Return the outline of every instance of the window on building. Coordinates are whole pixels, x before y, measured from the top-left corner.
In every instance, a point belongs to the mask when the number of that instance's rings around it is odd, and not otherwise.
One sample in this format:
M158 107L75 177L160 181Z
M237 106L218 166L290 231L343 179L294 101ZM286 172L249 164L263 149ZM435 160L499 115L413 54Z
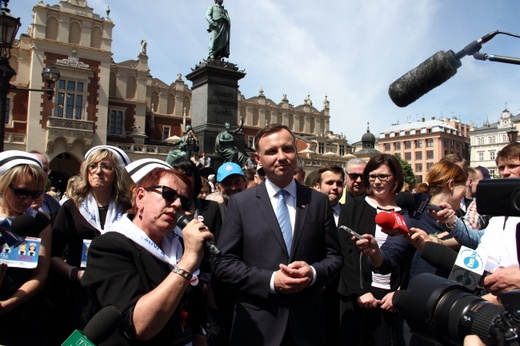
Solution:
M428 138L426 141L426 146L429 147L433 147L434 145L434 140L432 138Z
M411 149L411 141L405 141L404 144L405 149Z
M323 154L325 151L325 146L323 142L319 142L318 145L318 154Z
M248 147L251 148L254 146L254 136L248 136L247 140L248 142Z
M454 140L450 140L450 147L453 148L454 148Z
M57 106L56 116L63 118L81 120L82 118L82 112L84 107L83 102L85 98L85 83L81 81L67 80L60 79L58 83L57 100L56 106Z
M416 165L415 163L415 172L422 172L422 167L423 167L421 163L417 163Z
M428 170L432 167L434 163L433 162L429 162L428 164L427 162L427 170Z
M496 151L491 151L489 152L490 156L490 160L494 161L496 158Z
M444 146L447 147L448 145L448 139L445 138L443 142L444 142Z
M391 149L391 144L389 143L385 143L384 146L384 150L386 151L390 151Z
M416 148L422 148L422 139L420 139L418 140L415 141Z
M168 138L170 137L171 131L171 127L169 126L163 126L162 133L162 139L163 141Z
M489 169L490 175L492 177L496 177L497 175L496 171L493 167L492 169Z
M344 144L340 144L339 147L339 154L340 156L344 156L345 154L345 146Z
M484 152L478 152L479 161L484 161Z
M434 157L434 151L432 150L428 150L426 153L426 158L429 159L433 159Z
M488 141L489 139L489 144L495 144L495 136L489 136Z
M401 142L395 142L394 145L394 149L396 150L400 150L401 148Z
M502 143L507 143L508 141L508 139L507 134L502 134Z
M406 152L405 155L405 160L410 161L412 156L411 152Z
M416 153L415 151L415 159L418 160L422 160L422 153L421 151L417 151Z
M111 115L109 116L108 133L109 135L122 136L126 135L125 134L124 123L124 111L119 109L111 109L109 113Z

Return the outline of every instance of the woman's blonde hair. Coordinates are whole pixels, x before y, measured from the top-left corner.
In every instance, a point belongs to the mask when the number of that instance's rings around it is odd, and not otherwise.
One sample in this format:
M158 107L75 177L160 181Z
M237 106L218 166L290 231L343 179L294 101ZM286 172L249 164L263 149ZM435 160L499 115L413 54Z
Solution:
M108 159L111 163L115 174L114 181L112 187L112 198L118 206L129 206L131 202L131 195L129 190L131 179L127 171L119 163L114 153L107 149L101 149L90 154L80 167L79 179L76 179L72 195L68 197L74 200L75 204L79 206L90 191L90 186L88 180L89 170L89 166L98 162L104 159Z

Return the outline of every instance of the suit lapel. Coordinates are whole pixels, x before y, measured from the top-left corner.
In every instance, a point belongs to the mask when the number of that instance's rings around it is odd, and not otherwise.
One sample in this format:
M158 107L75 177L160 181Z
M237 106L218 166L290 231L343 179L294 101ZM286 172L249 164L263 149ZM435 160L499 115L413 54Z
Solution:
M311 202L311 196L312 190L298 183L297 182L296 208L295 223L294 227L292 247L291 256L293 255L303 233L303 227L305 224L308 212L308 208Z

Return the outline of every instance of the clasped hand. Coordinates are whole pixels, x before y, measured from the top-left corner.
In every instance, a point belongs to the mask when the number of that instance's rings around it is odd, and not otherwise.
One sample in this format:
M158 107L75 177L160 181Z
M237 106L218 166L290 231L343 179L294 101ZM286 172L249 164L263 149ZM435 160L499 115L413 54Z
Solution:
M279 266L279 270L275 272L274 281L274 285L276 293L290 294L298 292L304 289L312 282L313 274L312 268L304 261L296 261L287 265L281 264Z

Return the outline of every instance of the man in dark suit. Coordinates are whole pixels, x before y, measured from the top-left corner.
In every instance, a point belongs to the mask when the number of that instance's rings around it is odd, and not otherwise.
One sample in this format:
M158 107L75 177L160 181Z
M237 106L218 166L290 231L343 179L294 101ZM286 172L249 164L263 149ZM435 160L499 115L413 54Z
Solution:
M314 189L328 196L329 202L333 212L335 223L337 226L340 213L343 205L339 201L343 194L345 183L345 172L341 166L329 164L321 167L318 172ZM339 345L340 326L339 321L339 307L340 299L337 290L339 283L339 278L329 285L328 285L323 293L323 298L326 311L327 331L327 345Z
M292 177L297 165L297 153L294 134L284 125L272 124L260 130L255 138L255 158L266 174L266 180L260 184L233 196L228 203L228 210L218 242L222 255L214 262L214 273L224 282L233 286L238 290L230 341L230 345L319 345L325 343L326 331L323 306L321 296L322 288L337 278L342 266L342 261L336 228L327 197L322 194L296 182ZM287 217L290 221L289 230L285 226L287 222L281 220Z

